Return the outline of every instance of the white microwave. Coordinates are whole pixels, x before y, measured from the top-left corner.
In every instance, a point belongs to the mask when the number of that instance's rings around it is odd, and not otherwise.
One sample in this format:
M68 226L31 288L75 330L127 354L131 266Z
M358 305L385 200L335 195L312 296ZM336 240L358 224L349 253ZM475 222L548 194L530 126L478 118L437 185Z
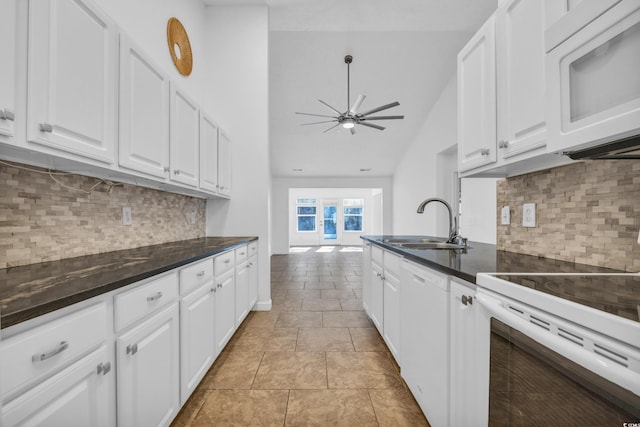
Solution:
M591 147L640 133L640 0L583 0L547 29L545 34L547 50L545 62L547 89L547 151L560 153Z

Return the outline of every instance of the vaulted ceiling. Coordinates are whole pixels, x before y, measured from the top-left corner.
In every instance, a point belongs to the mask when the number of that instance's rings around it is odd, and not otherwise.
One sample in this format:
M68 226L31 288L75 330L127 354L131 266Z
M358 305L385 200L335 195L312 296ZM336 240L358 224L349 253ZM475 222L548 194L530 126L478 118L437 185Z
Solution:
M455 73L457 53L470 37L496 8L497 0L204 0L209 5L264 4L269 5L270 128L271 169L274 176L340 177L345 176L392 176L398 162L409 144L413 142L443 88ZM343 57L349 53L354 58L351 67L351 103L360 93L367 96L361 110L367 110L397 100L400 106L387 110L383 114L406 116L404 120L377 122L387 128L383 131L357 126L355 135L339 126L325 133L332 123L304 126L300 124L324 120L293 114L297 111L332 115L331 110L319 103L319 98L342 111L347 110L347 68Z

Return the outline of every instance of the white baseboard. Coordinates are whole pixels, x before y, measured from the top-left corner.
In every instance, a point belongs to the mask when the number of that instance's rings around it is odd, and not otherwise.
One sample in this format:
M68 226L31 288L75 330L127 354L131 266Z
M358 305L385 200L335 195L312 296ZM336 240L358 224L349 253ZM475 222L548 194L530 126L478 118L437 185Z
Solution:
M256 311L270 311L272 308L272 300L270 299L267 301L259 301L255 304L254 309Z

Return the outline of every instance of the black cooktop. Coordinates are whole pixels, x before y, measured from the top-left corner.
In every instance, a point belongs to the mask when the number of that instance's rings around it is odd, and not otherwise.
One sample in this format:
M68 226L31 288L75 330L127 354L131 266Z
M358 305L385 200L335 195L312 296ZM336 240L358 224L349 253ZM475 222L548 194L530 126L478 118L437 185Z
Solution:
M577 274L566 275L528 274L494 274L495 277L548 294L590 307L625 318L640 322L640 275L629 274L623 275Z

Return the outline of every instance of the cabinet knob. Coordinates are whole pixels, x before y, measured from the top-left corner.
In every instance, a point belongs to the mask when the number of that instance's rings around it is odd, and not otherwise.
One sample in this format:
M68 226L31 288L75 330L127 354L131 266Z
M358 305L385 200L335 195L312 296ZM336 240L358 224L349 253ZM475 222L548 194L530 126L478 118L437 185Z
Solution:
M197 273L197 277L203 277L205 275L205 271L203 270Z
M100 375L98 374L106 375L111 370L111 366L110 362L105 362L107 363L100 363L97 367L97 374Z
M222 284L218 283L217 286L218 288L222 288Z
M151 302L155 301L159 299L163 296L163 293L159 291L155 294L151 296L148 296L147 299L148 302Z
M216 292L216 288L214 287L210 289L211 294L212 293L215 293Z
M462 304L466 306L467 305L472 305L473 303L473 298L472 296L462 295L461 300Z
M8 109L3 109L5 110L0 110L0 119L3 119L9 121L14 121L15 117L15 113L12 111Z
M61 341L57 347L51 350L44 353L36 354L32 356L32 362L38 362L46 360L51 358L59 354L68 349L69 345L67 341Z
M487 148L480 150L480 154L483 156L488 155L490 154L490 150Z
M180 170L179 169L175 169L174 172L175 175L179 175L180 174Z
M48 123L40 123L39 125L39 129L41 132L45 132L50 133L53 131L53 125L52 125Z
M126 354L130 354L133 355L137 353L138 349L137 343L132 345L128 345L126 348Z
M162 169L164 169L164 172L170 172L170 168L167 166L166 166Z

